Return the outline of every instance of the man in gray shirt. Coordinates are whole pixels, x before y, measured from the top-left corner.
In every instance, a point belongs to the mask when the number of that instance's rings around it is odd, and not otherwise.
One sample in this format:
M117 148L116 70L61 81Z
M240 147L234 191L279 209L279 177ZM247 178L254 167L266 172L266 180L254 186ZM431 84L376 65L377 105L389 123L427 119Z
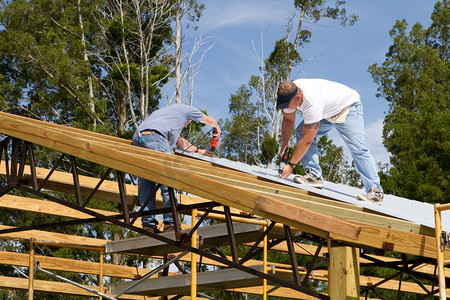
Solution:
M218 131L212 135L218 139L221 133L220 127L215 119L206 115L196 108L183 104L175 104L160 109L154 112L139 125L133 136L133 145L167 153L173 153L172 150L175 146L204 155L211 156L211 152L206 149L201 149L190 144L187 140L180 136L182 130L192 121L206 124L216 129ZM138 198L141 207L151 195L156 187L156 183L139 177ZM154 216L146 216L142 217L142 227L154 233L160 232L157 228L158 222ZM171 213L163 214L164 230L173 230L173 217ZM164 207L170 207L170 200L168 188L165 185L160 187ZM156 208L155 197L153 197L143 211L152 210Z

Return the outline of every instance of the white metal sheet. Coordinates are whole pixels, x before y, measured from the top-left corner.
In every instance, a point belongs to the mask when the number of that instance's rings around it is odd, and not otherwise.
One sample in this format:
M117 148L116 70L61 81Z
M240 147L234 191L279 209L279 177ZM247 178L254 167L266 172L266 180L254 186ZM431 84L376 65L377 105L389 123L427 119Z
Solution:
M385 195L383 205L379 206L370 202L360 201L356 198L358 194L365 193L363 189L351 187L341 184L336 184L331 182L325 181L322 189L297 184L293 180L294 174L285 179L280 179L276 170L267 169L238 162L231 161L223 158L209 157L190 152L184 152L178 151L176 153L199 159L236 170L248 173L282 184L305 190L340 201L360 206L373 211L420 224L431 228L435 228L434 213L434 206L431 204L408 199L391 195ZM450 232L450 210L441 212L442 228L445 232Z

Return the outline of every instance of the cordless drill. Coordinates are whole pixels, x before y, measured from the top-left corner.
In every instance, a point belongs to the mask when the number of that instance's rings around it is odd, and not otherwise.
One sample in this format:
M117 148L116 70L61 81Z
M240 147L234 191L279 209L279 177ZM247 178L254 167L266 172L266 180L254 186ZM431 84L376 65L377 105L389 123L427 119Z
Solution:
M290 147L286 147L282 156L281 157L279 167L279 169L278 172L280 176L282 173L284 168L288 162L290 157L290 151L291 151Z
M213 153L215 150L218 144L219 140L218 138L214 137L214 134L217 134L217 129L214 127L212 132L213 134L211 141L211 152Z

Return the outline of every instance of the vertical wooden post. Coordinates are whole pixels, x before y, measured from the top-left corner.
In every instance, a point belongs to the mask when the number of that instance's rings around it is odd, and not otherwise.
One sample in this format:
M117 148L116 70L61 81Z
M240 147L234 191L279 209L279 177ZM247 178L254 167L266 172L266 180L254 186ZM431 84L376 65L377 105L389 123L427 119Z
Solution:
M31 237L30 241L30 245L29 264L29 272L28 291L28 300L33 300L34 288L34 281L35 261L35 239Z
M99 292L101 293L105 292L103 290L103 265L104 261L103 256L103 250L100 250L99 257L100 268L99 273ZM102 296L99 296L99 300L103 299L102 298Z
M354 247L344 246L337 246L330 244L329 249L330 260L329 267L329 278L328 285L329 295L331 300L342 300L359 299L360 290L359 275L360 277L359 258L359 249Z
M263 245L263 271L266 275L267 273L267 253L268 249L267 244L267 235L264 236ZM263 279L263 300L267 300L267 279ZM264 226L264 232L267 228L267 226ZM270 225L269 222L271 221L267 221L268 225Z
M195 300L196 299L197 291L197 257L195 253L191 251L191 299ZM197 209L193 209L192 212L192 217L191 228L195 228L197 221ZM197 248L197 231L194 231L191 237L191 247Z
M436 248L437 252L437 267L438 271L439 289L439 299L442 300L448 299L446 297L446 290L444 264L444 254L442 249L441 238L442 231L441 216L441 209L440 204L436 203L434 204L435 222Z

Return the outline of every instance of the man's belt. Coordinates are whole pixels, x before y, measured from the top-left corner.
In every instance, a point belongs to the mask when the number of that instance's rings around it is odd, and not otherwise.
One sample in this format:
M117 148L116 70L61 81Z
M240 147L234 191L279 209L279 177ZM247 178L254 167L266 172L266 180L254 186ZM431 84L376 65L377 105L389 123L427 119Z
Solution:
M165 136L158 131L156 130L147 130L149 129L141 131L140 130L140 134L143 135L148 135L152 133L155 133L164 137L165 139Z

